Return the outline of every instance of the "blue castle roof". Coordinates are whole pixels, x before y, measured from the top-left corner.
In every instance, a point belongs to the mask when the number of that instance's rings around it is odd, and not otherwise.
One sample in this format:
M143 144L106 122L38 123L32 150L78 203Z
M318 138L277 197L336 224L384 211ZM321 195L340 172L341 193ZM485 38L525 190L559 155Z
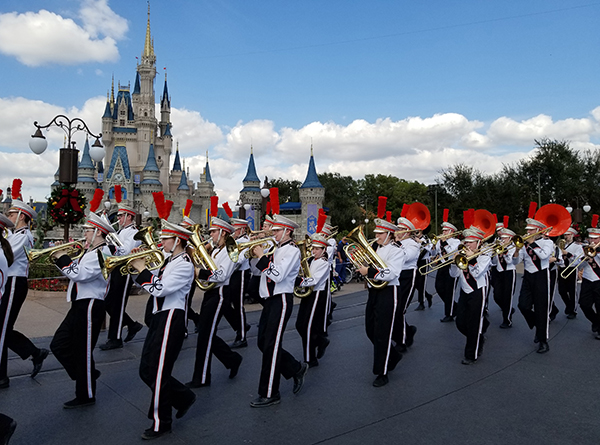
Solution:
M108 172L107 173L107 178L111 178L118 159L120 159L123 167L124 173L127 179L130 179L131 175L127 153L125 146L115 146L112 156Z
M210 172L209 164L208 161L207 161L205 169L205 176L206 182L211 183L213 183Z
M89 143L90 142L86 139L82 156L81 161L80 161L78 166L80 169L83 168L93 169L95 168L89 152L90 150Z
M110 106L110 102L107 100L104 113L102 117L103 118L112 118L111 108Z
M160 170L158 166L156 161L154 149L153 144L150 144L147 162L143 170L144 171L153 171L160 172Z
M173 167L173 171L182 171L180 159L179 151L177 148Z
M134 120L134 115L131 100L130 92L127 90L119 90L118 93L115 106L113 112L112 118L116 120L118 119L118 110L120 105L123 100L127 106L128 120L130 121Z
M136 72L136 79L135 81L133 94L140 94L141 90L140 81L140 77L139 72Z
M309 166L306 178L304 182L300 188L323 188L323 187L318 178L315 166L314 157L311 153L310 161L309 162Z
M257 175L252 150L251 151L247 172L245 178L244 177L243 182L260 182L260 180Z
M187 182L187 176L185 171L183 171L182 174L179 186L178 185L178 190L190 190L190 189Z

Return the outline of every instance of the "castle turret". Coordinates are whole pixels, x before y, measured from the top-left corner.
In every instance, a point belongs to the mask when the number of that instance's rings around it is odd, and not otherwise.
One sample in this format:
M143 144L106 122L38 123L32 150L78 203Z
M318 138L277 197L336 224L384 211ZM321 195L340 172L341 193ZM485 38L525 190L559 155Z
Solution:
M199 204L200 213L196 213L196 218L192 217L193 220L206 226L208 220L206 211L210 208L210 197L215 195L214 188L214 184L211 177L208 158L208 150L206 153L206 164L202 174L200 176L200 182L198 183L194 194L196 198L194 203Z
M311 234L315 232L318 218L318 209L322 208L325 195L325 190L319 180L317 175L313 153L313 148L311 144L311 154L306 178L300 188L299 193L301 205L301 234L307 233Z
M257 230L261 221L262 213L262 199L260 187L260 180L256 172L255 164L253 154L253 148L251 145L251 152L246 175L243 181L243 188L240 193L240 205L251 204L253 209L245 211L245 217L250 223L251 230Z
M78 166L78 178L77 189L84 194L88 202L92 199L95 190L98 184L95 178L95 167L90 155L89 141L86 139L81 159Z

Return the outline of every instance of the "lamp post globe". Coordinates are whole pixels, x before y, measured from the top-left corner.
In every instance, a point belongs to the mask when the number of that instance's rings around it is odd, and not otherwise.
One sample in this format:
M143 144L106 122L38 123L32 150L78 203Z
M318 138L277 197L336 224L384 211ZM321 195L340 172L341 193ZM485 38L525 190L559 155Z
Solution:
M42 131L38 128L34 134L29 141L29 146L32 152L39 155L45 151L47 147L48 143L46 139L41 132Z
M267 198L270 194L270 190L267 188L263 188L260 193L263 198Z
M101 144L97 138L94 143L90 148L89 152L91 157L94 161L99 162L103 160L106 153L105 149Z
M588 204L584 205L583 208L584 212L588 213L591 210L591 206Z
M568 206L564 208L570 213L572 213L573 209L569 204Z

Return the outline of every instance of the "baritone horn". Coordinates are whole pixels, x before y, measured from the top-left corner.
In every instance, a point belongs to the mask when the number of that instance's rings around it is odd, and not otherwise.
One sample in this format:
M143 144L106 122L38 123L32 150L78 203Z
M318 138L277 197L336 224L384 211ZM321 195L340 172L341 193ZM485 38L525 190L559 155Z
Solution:
M232 254L235 258L231 258L233 262L237 262L238 259L241 252L248 249L245 254L246 258L253 258L254 256L252 250L255 246L260 245L265 245L265 249L268 249L263 253L266 255L270 255L277 249L277 244L274 237L267 237L265 238L257 239L245 242L236 243L234 240L234 246L232 250Z
M301 256L301 260L300 271L299 276L303 278L311 278L310 265L308 264L308 260L312 254L310 253L311 247L311 238L307 235L305 235L305 239L300 241L296 243L299 248ZM306 287L296 286L293 291L295 296L299 298L303 298L309 296L313 290L314 286Z
M65 250L71 259L79 259L85 252L84 241L72 241L72 242L61 244L57 246L43 249L33 249L26 247L23 248L30 263L49 258L56 252Z
M98 259L103 277L108 280L112 272L119 268L121 275L134 274L140 273L131 265L132 262L141 258L145 259L145 267L149 270L154 270L161 267L164 261L164 257L162 251L156 248L154 248L127 255L119 256L112 256L104 254L99 248L97 251Z
M363 232L363 226L358 226L345 237L351 241L343 248L348 257L355 267L359 268L364 266L369 267L371 266L377 269L382 270L387 268L386 265L369 244ZM373 288L380 289L387 286L388 282L366 278L367 281Z
M190 243L193 247L193 249L188 249L188 253L192 259L193 264L196 268L208 270L212 272L217 270L217 266L205 247L205 242L202 237L201 230L202 230L199 224L190 227L192 234L190 237ZM215 287L216 283L202 280L195 278L195 281L198 287L205 292Z

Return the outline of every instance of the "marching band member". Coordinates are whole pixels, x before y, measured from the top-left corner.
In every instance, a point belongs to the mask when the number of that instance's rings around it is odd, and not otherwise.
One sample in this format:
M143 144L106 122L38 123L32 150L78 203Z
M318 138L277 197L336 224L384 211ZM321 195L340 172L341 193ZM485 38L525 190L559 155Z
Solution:
M444 322L450 322L454 321L455 313L455 305L454 296L456 284L456 278L451 276L448 267L442 267L436 272L435 287L436 291L444 303L444 312L445 316L439 321ZM458 239L451 236L458 229L454 225L446 221L442 222L442 235L445 239L440 240L435 247L435 253L439 255L443 255L457 250L460 243ZM445 219L447 218L446 210L444 211Z
M69 409L87 406L95 404L96 380L101 374L95 367L93 353L104 318L104 300L109 289L109 282L103 278L97 252L106 245L105 238L108 233L114 233L114 229L108 220L91 212L84 226L84 234L87 247L85 254L78 259L72 260L65 250L57 250L52 254L57 266L63 275L70 279L67 291L67 301L71 303L71 307L62 323L58 328L50 344L50 348L69 376L76 384L75 398L65 403L64 408Z
M247 323L246 313L244 306L244 296L248 287L250 263L244 252L240 253L237 263L229 281L228 290L229 298L226 302L223 311L223 315L230 325L236 332L236 337L230 348L238 348L247 347L246 332L251 327ZM249 237L247 236L248 224L248 220L237 218L230 218L230 222L234 230L232 236L236 243L241 243L249 241Z
M319 366L318 359L323 357L330 342L327 338L323 329L327 311L327 299L330 271L326 250L328 245L327 239L321 233L316 233L311 236L312 257L308 259L310 270L310 277L298 278L300 287L312 287L312 292L307 296L301 299L296 322L296 329L302 338L304 361L311 367Z
M35 377L41 369L44 361L50 352L46 349L37 347L23 334L13 328L28 292L29 262L24 247L33 248L34 241L30 229L30 222L36 218L37 214L30 206L19 200L13 199L11 207L8 211L7 217L13 230L8 232L7 239L12 249L13 255L13 262L6 272L5 281L4 297L0 302L0 388L9 388L9 380L7 372L8 356L8 349L12 350L23 360L32 357L33 367L31 378ZM0 224L0 229L5 228L7 224Z
M14 257L10 243L4 238L4 231L13 228L15 224L4 215L0 213L0 300L0 322L1 322L0 326L4 326L8 322L7 311L8 308L4 306L9 299L3 297L8 270L14 261ZM9 388L9 381L6 368L6 361L4 357L5 347L3 342L0 350L1 354L2 366L4 377L0 381L0 389ZM4 335L0 340L4 341Z
M512 327L512 316L514 312L513 303L513 298L516 287L516 268L513 262L513 256L516 249L512 243L512 239L517 234L508 228L501 228L497 233L501 244L506 250L502 253L493 257L492 262L493 270L495 270L493 287L494 291L493 296L495 301L500 308L502 312L503 321L499 328L506 329Z
M218 218L213 216L209 230L210 235L215 246L211 253L216 267L214 271L203 269L198 272L198 279L216 284L213 288L205 292L200 311L200 317L197 342L196 356L192 380L186 384L193 389L211 385L211 363L213 353L230 371L229 378L233 379L237 374L242 361L242 356L236 352L232 351L225 341L217 335L217 328L222 315L223 308L228 302L228 284L236 266L230 259L225 244L227 237L235 230L232 225Z
M292 312L294 284L300 268L300 253L298 248L292 241L293 231L299 227L296 223L281 215L274 215L272 230L278 246L274 253L270 255L264 255L265 249L261 244L253 247L253 255L258 258L257 267L261 270L260 295L263 300L263 308L259 323L258 346L262 353L262 367L259 381L258 398L251 402L251 406L256 408L265 407L280 403L279 385L281 376L287 379L294 378L293 394L297 394L302 389L304 382L304 377L308 369L308 365L297 360L287 351L282 346L285 329Z
M394 369L403 356L393 347L392 336L395 319L400 303L398 290L399 280L403 262L403 255L399 248L393 244L394 236L397 228L394 224L382 219L375 219L376 253L387 267L381 270L372 266L368 267L364 266L358 269L360 274L370 279L388 282L386 286L379 288L373 287L369 282L368 297L365 315L365 327L367 335L374 347L373 372L377 376L373 383L376 388L386 385L389 381L388 372Z
M597 252L593 258L588 258L582 264L583 274L579 301L580 307L585 316L592 324L592 331L597 333L596 339L600 339L600 302L600 256ZM597 251L600 246L600 229L596 228L588 228L588 235L590 243L589 246Z
M414 296L414 292L418 294L418 302L419 304L415 310L420 311L425 309L425 299L427 299L429 309L432 305L433 296L426 289L427 276L417 272L415 279L415 285L413 291L413 295L411 295L411 301ZM423 230L415 233L414 237L420 246L420 252L417 261L417 270L427 264L431 257L431 253L433 246L427 237L423 234Z
M538 353L545 353L549 351L548 339L549 331L550 282L549 261L555 247L551 240L543 239L542 235L536 233L546 229L546 225L542 222L531 218L526 218L527 224L525 228L528 235L534 235L527 239L524 248L515 251L513 258L514 265L523 260L525 270L520 292L518 306L531 330L536 327L535 341L539 342Z
M551 299L550 303L550 307L549 320L552 321L554 320L559 311L557 307L554 302L554 297L556 289L558 273L558 269L564 265L564 261L562 255L562 251L559 247L555 242L556 238L552 239L546 235L544 235L544 239L550 239L553 243L554 247L553 252L549 260L550 280L549 286Z
M581 245L574 241L574 236L578 233L575 228L571 227L564 234L565 245L562 251L563 259L564 263L562 267L559 267L558 282L558 291L565 305L565 313L568 319L574 319L577 314L577 308L578 304L577 297L577 273L573 272L567 278L563 278L563 272L565 276L574 265L573 263L583 252Z
M333 285L334 291L339 290L335 284L334 279L336 254L337 250L337 244L333 235L334 227L326 223L327 216L324 210L320 208L319 213L319 218L317 226L317 232L321 232L327 240L326 256L330 267L329 286L327 293L327 316L325 320L323 329L326 335L328 325L331 324L333 311L336 307L336 303L332 301L332 283ZM322 224L321 230L318 229Z
M406 313L415 285L417 273L417 262L420 254L421 246L412 234L415 229L414 224L406 218L400 217L397 222L398 229L395 235L395 240L404 257L401 271L399 279L399 301L398 310L396 315L393 338L401 352L405 351L406 347L410 347L413 343L415 334L417 330L416 326L409 325L406 321Z
M134 320L127 314L126 309L129 294L133 284L133 278L128 274L124 276L117 270L110 275L110 290L106 298L106 310L110 318L107 338L107 342L100 346L100 350L109 350L123 347L123 342L130 342L142 328L142 324ZM135 223L136 213L134 209L121 202L120 190L115 190L116 199L119 204L117 215L119 229L116 235L122 245L117 247L116 255L127 255L135 248L141 246L141 241L135 240L134 236L138 233ZM122 340L122 331L125 324L128 328L127 336Z
M485 312L486 301L486 291L488 284L487 273L491 263L491 258L487 255L481 254L470 260L466 269L462 270L453 262L450 267L450 276L458 277L461 289L456 311L456 325L458 329L466 338L464 356L462 363L466 365L474 364L482 353L485 339L484 335L489 325ZM483 236L482 232L472 227L463 232L464 237L465 255L470 257L479 249Z
M169 215L163 213L161 237L164 253L169 255L160 269L152 272L146 268L146 261L144 257L134 259L130 266L139 273L135 279L140 286L150 293L152 302L152 313L141 356L139 374L144 383L152 390L152 398L147 417L153 421L153 426L144 431L142 438L147 440L156 438L171 432L172 416L172 408L176 409L176 419L183 417L195 401L196 397L191 390L172 376L173 367L181 349L185 336L185 319L186 299L194 279L194 265L186 252L186 248L191 232L178 225L170 223L163 218ZM135 248L134 253L140 250Z
M195 326L195 333L199 332L198 331L199 319L199 314L194 311L192 307L193 296L194 296L197 287L195 281L193 280L191 289L187 298L186 309L186 333L187 331L187 320L192 320ZM183 216L182 224L181 222L180 226L188 230L191 227L196 225L195 221L188 216ZM187 212L187 204L185 209ZM193 200L188 200L188 202L191 201Z

